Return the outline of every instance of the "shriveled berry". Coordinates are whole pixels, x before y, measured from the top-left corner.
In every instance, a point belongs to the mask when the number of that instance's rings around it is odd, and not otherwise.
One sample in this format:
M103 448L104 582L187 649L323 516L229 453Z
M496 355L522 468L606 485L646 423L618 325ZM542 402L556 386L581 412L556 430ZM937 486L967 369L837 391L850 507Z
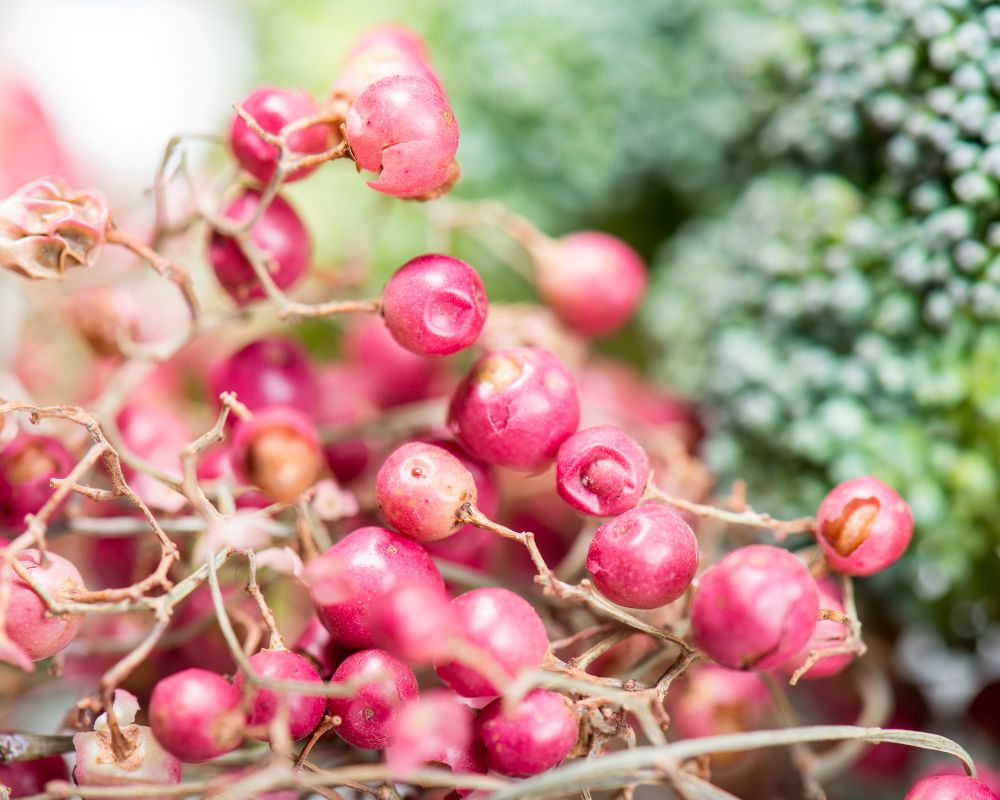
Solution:
M197 763L209 760L234 750L242 740L243 716L239 708L241 696L239 690L218 674L203 669L191 668L170 675L161 679L153 689L148 708L150 724L155 738L165 750L187 763Z
M429 65L425 43L416 32L397 24L385 24L368 30L357 39L349 52L333 87L333 95L352 102L369 86L379 80L396 75L412 75L425 78L433 83L444 96L444 90L437 75Z
M650 474L650 462L642 446L622 430L614 426L606 425L578 431L563 442L558 451L556 462L556 487L561 497L579 511L598 516L610 516L619 514L635 506L641 498Z
M541 773L560 764L572 750L578 738L578 724L571 704L563 695L543 689L534 689L526 695L514 709L505 712L502 698L498 698L483 709L476 721L476 734L486 750L490 767L500 773L514 777L525 777Z
M691 609L691 629L696 645L716 662L734 669L770 669L785 662L806 644L815 627L820 610L817 586L807 567L788 551L768 545L749 545L729 553L702 575L693 597Z
M422 583L412 583L408 582L375 599L369 615L369 623L373 636L380 647L412 664L429 664L444 651L456 631L455 614L447 594L437 587Z
M74 778L78 785L98 787L129 786L173 786L180 783L182 770L181 762L158 743L149 727L132 724L122 724L122 733L130 749L127 756L122 761L115 757L110 731L106 729L77 733L73 738L76 755ZM149 795L150 800L165 800L173 795Z
M998 795L983 783L977 779L966 776L954 775L939 775L922 779L912 786L905 796L905 800L998 800Z
M597 529L588 551L587 566L601 592L612 601L631 608L655 608L671 602L684 594L696 574L698 562L698 545L692 529L679 514L660 504L648 503L627 511L602 525Z
M491 587L471 590L455 598L451 603L456 615L459 635L467 642L490 657L502 671L513 678L522 670L540 668L548 648L548 640L544 626L537 613L525 600L509 590ZM489 697L499 695L504 687L494 685L485 673L457 660L443 658L436 663L437 676L457 693L466 697Z
M278 337L269 337L256 340L238 350L214 366L209 377L209 389L216 402L220 394L227 391L235 392L240 402L253 411L270 406L284 406L291 407L311 416L318 410L320 403L320 388L306 352L296 342Z
M54 492L49 480L66 476L75 464L73 459L61 442L52 437L23 433L19 433L0 453L0 527L18 533L25 528L25 515L37 513Z
M578 427L580 410L578 393L572 376L552 353L534 348L518 348L494 352L479 359L453 394L449 410L449 424L454 434L471 453L484 461L513 469L532 471L543 467L555 457L559 447Z
M482 281L477 272L464 262L446 255L428 254L412 259L397 270L386 284L382 297L382 311L387 328L398 343L410 351L423 355L448 355L468 347L478 339L487 316L487 298Z
M892 489L877 478L866 476L841 483L826 496L818 508L816 537L830 565L837 571L851 575L866 576L882 570L894 563L903 553L911 540L913 529L912 513L907 503Z
M255 89L241 104L243 109L262 129L272 134L279 134L284 127L320 113L319 107L307 92L262 85ZM230 145L236 158L244 169L262 183L268 183L273 176L278 161L278 147L266 142L247 125L239 115L234 115L230 131ZM287 138L288 149L294 156L320 153L327 149L331 131L326 125L314 125L292 133ZM300 180L315 171L316 166L299 169L283 178L285 182Z
M382 650L372 649L357 652L347 657L334 673L331 684L342 683L349 680L362 682L349 697L329 697L329 713L341 720L333 728L346 742L363 749L384 749L392 740L399 711L404 704L418 697L418 686L412 670L402 662Z
M782 672L791 675L804 665L812 652L836 648L842 646L846 640L849 632L847 626L835 620L819 620L805 646L787 662L780 667ZM854 658L854 653L842 653L825 656L814 663L800 678L804 679L816 679L832 676L842 671ZM817 582L821 608L844 613L844 606L841 593L835 581L829 578L825 578Z
M309 418L296 409L285 407L273 407L256 411L252 418L238 426L232 444L232 466L237 475L259 489L269 497L277 501L294 502L321 477L323 456L315 428Z
M287 702L289 731L292 740L302 738L314 730L322 718L326 707L326 696L295 693L282 694L268 688L257 688L254 693L252 705L246 719L248 725L266 726L273 720L282 702ZM260 650L250 658L250 664L255 673L266 678L303 682L314 682L322 688L322 680L318 672L305 657L285 649ZM245 680L242 672L235 677L234 686L241 691ZM266 732L259 737L265 741L269 738Z
M398 448L385 460L376 477L376 496L380 511L388 522L401 532L419 541L426 541L446 538L461 528L457 516L464 504L476 504L477 489L473 476L457 458L442 448L420 442L411 442Z
M280 196L275 196L250 231L250 241L268 261L269 273L275 284L282 290L288 289L300 279L308 267L311 259L311 240L307 229L294 208ZM239 306L264 297L266 293L251 265L235 238L214 232L209 243L208 256L220 284ZM243 224L254 216L261 201L261 192L255 189L245 189L223 209L223 217Z

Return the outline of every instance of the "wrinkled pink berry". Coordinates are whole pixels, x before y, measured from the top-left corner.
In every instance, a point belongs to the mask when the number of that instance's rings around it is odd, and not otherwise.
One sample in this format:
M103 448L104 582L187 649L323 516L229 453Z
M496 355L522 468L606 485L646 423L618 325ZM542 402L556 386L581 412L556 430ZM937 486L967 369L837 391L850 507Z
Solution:
M458 633L467 642L493 659L501 671L514 678L521 670L540 668L548 649L548 638L543 624L534 608L518 595L506 589L491 587L471 590L455 598L451 603L456 615ZM493 684L486 674L458 660L445 658L437 661L436 670L441 680L459 694L466 697L490 697L500 694L503 688Z
M385 24L368 30L357 39L346 57L344 65L334 84L333 94L352 102L369 86L379 80L396 75L412 75L427 79L437 87L441 94L445 94L439 78L429 65L426 47L419 35L404 26L396 24Z
M629 510L605 523L597 529L588 551L587 568L593 575L595 584L608 599L626 607L647 609L656 608L671 602L684 594L694 577L698 566L698 543L691 528L680 515L660 504L648 503Z
M295 342L277 337L270 337L253 341L214 366L209 377L210 391L216 403L221 392L234 391L239 400L252 411L269 406L286 406L295 408L310 416L316 413L320 403L320 388L306 352Z
M21 433L0 452L0 528L20 533L25 527L25 515L37 513L54 492L50 484L50 479L65 477L75 465L74 460L61 442L52 437Z
M812 633L805 646L787 662L780 666L781 671L791 676L803 666L812 652L835 648L843 645L848 635L848 626L833 620L818 620ZM854 658L854 653L843 653L823 657L813 664L808 671L801 676L802 679L816 679L832 676L842 671ZM817 582L821 608L834 610L843 613L844 607L840 591L835 581L829 578L825 578Z
M315 428L310 419L299 410L288 407L273 407L257 410L252 418L240 424L233 437L231 453L232 466L236 475L249 484L257 487L266 495L276 501L294 502L320 478L324 459Z
M311 240L307 229L294 208L280 196L275 196L250 231L250 240L268 262L270 276L279 289L286 290L295 284L308 268L311 258ZM208 256L220 284L239 306L252 300L264 298L266 293L250 263L233 237L214 232L210 238ZM223 216L238 223L246 222L255 214L261 199L261 191L247 188L225 207Z
M556 465L556 487L561 497L578 511L599 516L610 516L619 514L635 506L641 498L650 474L650 462L642 446L622 430L610 424L578 431L563 442L558 451Z
M643 298L647 281L646 268L636 252L619 238L597 231L582 231L554 240L539 251L536 257L538 287L542 296L560 318L580 333L589 336L604 336L620 328L633 314Z
M473 455L487 462L513 469L532 471L542 468L556 456L559 446L577 429L580 413L579 398L573 377L555 356L547 351L531 348L519 348L494 352L480 358L453 394L449 410L449 424L454 434Z
M321 110L306 91L262 86L255 89L240 105L267 133L279 134L284 127L303 119L317 116ZM230 145L236 158L244 169L264 185L273 177L278 159L278 148L262 139L238 115L234 115L230 132ZM327 149L330 133L329 127L322 125L314 125L293 133L287 137L288 150L295 156L320 153ZM299 180L314 172L316 166L298 169L284 178L285 183Z
M366 88L352 105L346 119L346 132L353 156L362 169L379 173L378 179L367 184L378 191L398 197L419 197L431 194L453 178L452 165L458 146L459 134L458 125L450 106L435 84L426 78L409 75L396 75L379 80Z
M411 664L428 664L444 652L456 630L455 613L447 594L437 587L423 583L404 583L393 590L375 599L369 614L369 625L378 646Z
M876 478L868 476L843 482L837 486L824 498L817 512L817 524L816 537L830 565L839 572L857 576L867 576L882 570L894 563L904 552L912 537L913 519L909 506L895 491Z
M473 476L457 458L442 448L420 442L413 442L403 445L391 453L380 468L376 478L376 496L381 513L390 524L401 532L419 541L442 539L454 534L461 526L457 516L464 505L476 503L477 489Z
M382 311L387 328L398 343L410 351L423 355L448 355L468 347L478 339L487 316L487 299L482 281L478 273L464 262L446 255L428 254L412 259L397 270L386 284L382 297Z
M998 800L998 795L983 783L977 779L962 775L938 775L922 779L912 786L905 796L905 800Z
M815 627L820 610L817 586L807 567L788 551L768 545L752 545L736 549L724 557L702 575L693 596L691 608L691 629L696 645L716 662L734 669L768 669L778 666L794 655L807 643Z
M126 757L120 761L115 758L110 732L106 729L77 733L73 738L76 754L74 778L78 785L100 787L125 786L173 786L180 783L182 770L181 762L158 743L149 727L130 724L122 726L122 732L131 749ZM167 800L174 795L149 795L149 800Z
M312 732L322 719L326 706L326 696L295 693L282 694L268 688L257 688L253 695L253 703L246 717L247 725L266 726L274 719L282 702L287 702L289 732L293 740L302 738ZM285 649L269 650L260 651L250 658L250 665L255 673L266 678L303 682L314 682L321 687L322 680L318 672L305 657ZM242 691L245 680L242 672L235 677L234 687ZM259 738L265 741L270 737L265 731Z
M49 756L43 758L12 762L8 764L0 763L0 785L9 788L12 800L43 793L45 784L50 781L68 781L69 771L65 761L61 756Z
M407 583L426 585L444 593L444 583L430 555L417 542L379 527L363 527L347 535L307 566L305 576L319 619L338 641L351 648L375 647L375 640L368 616L375 601Z
M148 710L150 725L157 741L169 752L185 763L197 763L209 760L236 749L242 739L243 717L240 707L241 696L239 690L218 674L200 668L190 668L164 677L155 685L150 698Z
M329 713L341 720L333 729L347 742L361 749L384 749L392 740L400 708L418 696L418 687L413 671L402 662L382 650L371 649L359 651L347 657L334 673L331 685L354 679L362 683L349 697L329 697Z
M498 698L483 709L476 721L476 735L486 750L490 767L497 772L514 777L525 777L542 773L560 764L572 750L578 738L578 723L571 704L563 695L543 689L534 689L527 694L513 710L505 712L502 698Z

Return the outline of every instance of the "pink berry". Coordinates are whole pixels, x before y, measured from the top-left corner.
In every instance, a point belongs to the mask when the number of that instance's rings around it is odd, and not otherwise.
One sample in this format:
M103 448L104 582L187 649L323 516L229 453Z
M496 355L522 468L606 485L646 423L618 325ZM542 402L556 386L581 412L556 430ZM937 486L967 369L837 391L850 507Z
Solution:
M31 660L39 660L52 656L65 648L79 633L84 618L77 614L49 614L44 603L23 579L0 560L0 569L10 577L11 594L6 616L2 624L8 638ZM39 550L29 549L17 553L14 557L30 576L57 601L70 601L73 592L86 590L82 577L76 567L66 559L52 552L46 552L44 563Z
M694 738L746 731L764 727L772 712L772 701L766 685L756 673L733 670L706 662L690 670L669 694L667 707L671 718L671 730L681 738Z
M913 519L909 506L895 491L876 478L869 476L846 481L838 485L824 498L817 512L817 539L830 565L839 572L857 576L866 576L881 571L895 562L904 552L912 537Z
M133 453L161 470L179 478L181 474L180 452L195 438L185 420L174 408L138 402L132 402L119 412L117 422L123 441ZM125 467L125 474L135 492L149 505L167 511L177 511L184 505L185 498L148 474Z
M736 549L724 557L702 575L693 597L691 609L691 629L696 645L716 662L734 669L770 669L785 662L806 644L815 627L820 610L817 586L807 567L788 551L768 545L752 545Z
M54 492L49 479L66 476L75 465L74 460L63 445L52 437L21 433L0 452L0 527L19 532L25 528L25 515L36 514Z
M278 135L284 127L300 120L318 115L321 110L306 91L262 86L254 90L240 105L267 132ZM230 133L230 145L241 166L263 184L269 183L277 165L278 148L266 142L252 130L238 115L234 115ZM327 149L330 131L326 125L314 125L289 135L287 141L289 149L294 156L320 153ZM303 179L315 170L315 166L297 170L283 179L287 182Z
M266 726L273 720L282 702L287 702L290 737L294 740L302 738L312 732L322 719L326 705L326 696L289 693L283 698L279 692L265 688L259 688L254 693L253 704L246 717L247 725ZM261 650L250 658L250 663L255 673L266 678L304 682L314 682L321 687L322 680L318 672L305 657L284 649L274 650ZM235 677L234 686L241 691L245 680L242 672ZM268 733L263 733L259 738L264 741L268 740Z
M431 194L449 181L459 138L458 126L450 106L435 84L426 78L409 75L396 75L381 79L367 87L352 105L346 119L346 132L353 156L362 169L380 173L378 179L367 184L378 191L398 197L419 197Z
M498 698L483 709L476 721L476 733L486 750L490 767L502 774L514 777L525 777L542 773L560 764L572 750L578 738L578 724L571 703L560 694L542 689L534 689L526 695L512 711L504 712L503 698Z
M396 75L414 75L431 81L444 96L444 90L437 75L429 65L426 47L423 41L415 32L396 23L378 26L364 33L356 41L347 55L344 66L333 87L334 95L352 102L371 84L384 78Z
M477 489L473 476L457 458L441 448L421 442L411 442L398 448L385 460L376 477L376 496L380 511L387 521L402 533L420 541L442 539L454 534L461 526L456 517L464 505L476 503Z
M139 310L132 294L122 287L113 285L92 288L77 292L69 299L71 303L66 314L76 330L96 355L106 358L116 358L123 355L118 339L123 335L134 340L139 338L140 329Z
M648 609L660 607L682 596L695 576L698 564L698 546L693 531L680 515L660 504L648 503L629 510L605 523L597 529L588 551L587 568L593 574L595 584L608 599L626 607Z
M790 675L794 673L805 664L811 652L843 646L849 632L847 626L834 620L819 620L805 646L787 662L780 666L781 671ZM855 657L851 652L822 657L802 675L802 679L817 679L832 676L842 671ZM830 609L843 613L844 607L840 591L835 581L829 578L825 578L817 582L821 608Z
M125 786L172 786L181 783L182 763L158 743L149 727L130 724L122 727L122 732L132 749L123 761L119 762L114 755L110 733L107 729L76 733L73 738L76 754L74 778L78 785L100 787ZM148 800L166 800L173 795L150 795Z
M329 713L341 719L334 729L347 743L363 749L383 749L391 742L400 708L418 696L418 686L413 672L402 662L382 650L371 649L359 651L347 657L334 673L331 684L342 683L349 680L361 680L361 685L348 697L329 697Z
M961 775L938 775L922 779L912 786L905 796L905 800L998 800L998 795L983 783L977 779Z
M428 254L412 259L397 270L385 286L382 297L382 311L387 328L398 343L410 351L423 355L448 355L468 347L478 339L486 319L488 300L479 274L464 262L445 255Z
M333 639L330 633L323 625L317 616L312 615L306 627L296 640L293 647L294 651L308 658L322 678L328 679L347 652L340 644Z
M251 419L240 424L233 437L231 455L233 468L236 475L251 485L258 487L264 494L276 501L294 502L321 477L323 457L315 428L310 419L297 409L286 407L272 407L256 411Z
M534 348L519 348L494 352L480 358L453 394L449 410L449 424L454 434L473 455L487 462L514 469L532 471L542 468L555 457L559 447L578 427L580 412L579 399L573 377L552 353Z
M633 314L643 298L647 281L646 268L636 252L623 241L604 232L582 231L554 240L539 252L536 260L538 288L544 299L562 319L577 331L587 336L604 336L620 328Z
M444 651L455 631L455 614L446 593L435 586L421 583L404 583L388 593L375 599L369 615L369 624L376 642L387 651L411 664L429 664Z
M68 781L69 773L65 760L60 756L49 756L42 758L24 761L16 761L8 764L0 763L0 785L8 788L12 800L44 793L45 784L50 781Z
M251 410L272 406L286 406L295 408L310 416L317 412L320 402L320 387L307 355L297 343L277 337L258 339L245 346L214 366L209 377L210 391L215 401L223 391L235 392L239 400Z
M511 591L501 588L480 588L465 593L452 600L459 634L465 641L491 658L502 671L513 678L522 670L540 668L548 649L548 639L543 623L531 605ZM495 686L486 674L460 661L446 658L438 661L436 669L441 680L459 694L466 697L489 697L499 695L503 687Z
M444 592L443 581L429 554L417 542L379 527L363 527L349 534L308 565L305 576L319 619L338 641L351 648L370 648L376 644L369 618L370 611L376 600L387 595L401 585L411 583L425 585Z
M311 259L311 240L307 229L294 208L280 196L275 196L249 233L251 242L269 262L270 275L276 285L283 290L290 288L300 279L308 267ZM234 238L215 232L210 238L208 256L220 284L239 306L265 297L266 293L251 265ZM227 205L222 216L238 223L246 222L255 214L261 199L260 190L246 189Z
M642 446L622 430L613 426L607 425L578 431L563 442L557 453L556 474L556 487L561 497L578 511L599 516L610 516L619 514L633 507L640 501L650 475L650 462Z
M241 743L244 717L240 708L241 696L239 690L221 676L203 669L191 668L163 677L152 690L148 709L150 725L157 741L169 752L184 762L195 763L206 761L232 751Z
M981 762L976 761L975 765L978 781L984 785L995 794L1000 794L1000 773ZM964 767L956 761L948 760L937 764L921 774L920 778L949 775L965 777Z

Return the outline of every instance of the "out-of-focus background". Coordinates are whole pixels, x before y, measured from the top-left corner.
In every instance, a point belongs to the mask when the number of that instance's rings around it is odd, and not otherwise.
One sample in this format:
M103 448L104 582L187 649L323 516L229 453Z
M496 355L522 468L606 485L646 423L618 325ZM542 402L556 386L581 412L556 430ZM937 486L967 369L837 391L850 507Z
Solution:
M919 532L909 555L892 570L865 583L880 626L900 631L900 669L942 707L959 715L978 688L1000 670L1000 6L975 0L637 0L619 4L596 0L383 0L373 3L320 0L229 2L222 0L0 0L0 191L36 176L2 157L13 137L29 137L52 166L106 192L115 208L133 208L141 220L152 175L169 135L224 131L234 103L260 82L303 87L323 98L353 37L377 21L400 20L425 36L460 122L463 177L455 196L500 198L553 234L590 226L618 233L642 251L653 273L653 288L635 325L601 347L633 361L700 403L709 425L705 454L725 482L744 477L753 504L776 513L811 513L830 484L870 472L896 487L914 508ZM349 260L353 230L379 222L373 282L428 243L420 211L375 196L339 164L290 189L318 242L318 262L335 266ZM489 282L499 300L529 296L531 289L509 271L495 268ZM54 155L35 116L46 114L63 155ZM980 714L997 729L1000 700ZM206 163L222 163L222 151L204 148ZM493 269L488 251L474 251L485 271ZM303 336L320 348L319 333L305 325Z

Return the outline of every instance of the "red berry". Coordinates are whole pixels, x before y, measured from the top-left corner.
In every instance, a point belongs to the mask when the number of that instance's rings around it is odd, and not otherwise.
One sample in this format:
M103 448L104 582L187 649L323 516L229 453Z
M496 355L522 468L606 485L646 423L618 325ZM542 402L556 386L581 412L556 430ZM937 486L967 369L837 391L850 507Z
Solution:
M398 197L420 197L434 192L449 181L459 138L458 126L450 106L435 84L426 78L409 75L395 75L377 81L366 88L353 104L347 116L345 129L352 153L360 168L379 173L378 179L367 184L378 191Z
M486 750L490 767L500 773L514 777L525 777L542 773L559 765L572 750L578 738L578 724L571 703L560 694L542 689L534 689L526 695L512 711L504 712L503 698L498 698L483 709L476 721L476 735Z
M67 475L74 465L74 460L63 445L52 437L21 433L0 452L0 527L17 532L23 531L25 524L24 518L28 514L36 514L55 491L50 484L51 479Z
M448 355L468 347L478 339L486 319L487 299L482 281L477 272L460 260L444 255L428 254L412 259L397 270L385 286L382 297L382 311L387 328L398 343L410 351L423 355Z
M532 471L542 468L555 457L559 447L577 428L580 414L579 399L573 377L552 353L534 348L519 348L494 352L479 359L453 395L449 410L449 424L455 435L472 454L484 461L513 469Z
M215 401L225 391L235 392L240 402L252 410L273 406L286 406L295 408L310 416L316 413L320 404L320 387L307 355L296 342L276 337L255 340L215 365L209 377L210 391Z
M321 112L314 100L304 90L292 90L268 86L261 86L254 90L241 104L244 110L267 132L277 135L285 127L302 119L317 116ZM230 145L235 156L243 168L262 183L268 183L274 174L278 157L278 148L266 142L252 130L238 115L234 115L230 133ZM292 155L300 155L320 153L327 149L330 131L325 125L314 125L289 135L287 142ZM297 170L283 179L288 182L302 179L312 173L316 166Z
M276 285L283 290L290 288L300 279L308 267L311 259L311 242L308 231L294 208L283 197L278 196L273 199L251 230L250 241L269 262L270 275ZM266 294L249 261L234 238L215 232L210 238L208 256L220 284L239 306L252 300L264 298ZM261 199L260 190L246 189L227 205L222 215L238 223L246 222L255 214Z
M698 546L693 531L680 515L660 504L648 503L623 513L600 526L594 536L588 552L587 567L594 576L594 582L603 594L614 602L627 607L647 609L656 608L671 602L684 594L696 574L698 562Z
M81 786L107 787L118 786L172 786L181 783L182 763L158 743L149 727L131 724L122 726L122 732L132 749L127 757L120 763L115 757L109 730L97 730L75 734L73 740L76 753L76 763L73 775L76 783ZM156 800L156 796L149 796L149 800Z
M805 646L787 662L780 666L781 671L789 675L793 674L805 664L811 652L833 648L843 645L848 635L848 626L833 620L819 620ZM855 658L853 653L842 653L821 658L800 678L804 679L816 679L832 676L842 671ZM844 606L839 588L834 580L825 578L817 582L821 607L844 613Z
M716 662L734 669L770 669L785 662L806 644L816 625L820 608L817 586L807 567L788 551L768 545L751 545L732 551L703 574L694 593L691 609L691 629L696 645Z
M293 647L294 651L308 657L314 665L321 677L328 679L347 652L338 642L334 641L330 633L323 625L316 615L312 615L306 627L296 640Z
M60 756L49 756L43 758L24 761L16 761L8 764L0 763L0 785L9 788L11 800L44 793L45 784L50 781L68 781L69 773L65 760Z
M233 438L231 455L233 468L238 477L257 487L266 495L276 501L294 502L321 477L323 457L315 428L309 418L294 408L272 407L256 411L251 419L239 425Z
M361 749L384 749L392 740L400 708L418 696L418 687L414 674L405 664L384 651L372 649L359 651L347 657L334 673L331 684L341 683L350 680L361 680L361 685L348 697L329 697L329 713L341 719L334 729L345 741Z
M289 693L282 698L281 694L266 688L258 688L254 693L252 706L246 717L247 725L266 726L273 720L282 702L287 702L290 737L294 740L302 738L314 730L322 718L326 707L326 696ZM284 649L259 651L249 659L254 672L266 678L304 682L314 682L322 687L322 680L318 672L305 657ZM242 672L235 677L234 686L242 692L244 677ZM266 741L269 734L263 733L259 738Z
M817 513L817 539L830 565L837 571L851 575L866 576L882 570L894 563L904 552L912 537L913 519L909 506L896 492L878 479L868 476L847 481L836 486L821 503Z
M556 484L560 496L579 511L598 516L610 516L619 514L635 506L641 498L650 475L650 462L642 446L622 430L614 426L606 425L578 431L563 442L557 453Z
M240 743L243 727L239 690L221 676L203 669L191 668L170 675L160 680L153 689L148 708L150 724L155 738L163 748L184 762L195 763L206 761L234 750Z
M435 586L418 583L404 583L374 601L369 617L369 625L379 646L396 656L414 664L429 664L444 651L456 629L454 611L446 593Z
M386 24L370 29L358 38L347 55L344 66L333 87L334 95L343 97L352 102L371 84L384 78L396 75L412 75L425 78L433 83L444 96L444 91L439 78L428 64L426 47L422 39L414 31L397 24Z
M512 677L525 669L540 668L548 649L548 639L543 623L531 605L513 592L500 588L480 588L465 593L452 600L459 633L465 641L492 658L503 672ZM485 674L459 661L446 658L438 661L436 668L439 678L459 694L468 697L489 697L499 695L503 688L493 684Z
M938 775L922 779L912 786L905 796L905 800L998 800L998 795L983 783L977 779L966 776L952 775Z

